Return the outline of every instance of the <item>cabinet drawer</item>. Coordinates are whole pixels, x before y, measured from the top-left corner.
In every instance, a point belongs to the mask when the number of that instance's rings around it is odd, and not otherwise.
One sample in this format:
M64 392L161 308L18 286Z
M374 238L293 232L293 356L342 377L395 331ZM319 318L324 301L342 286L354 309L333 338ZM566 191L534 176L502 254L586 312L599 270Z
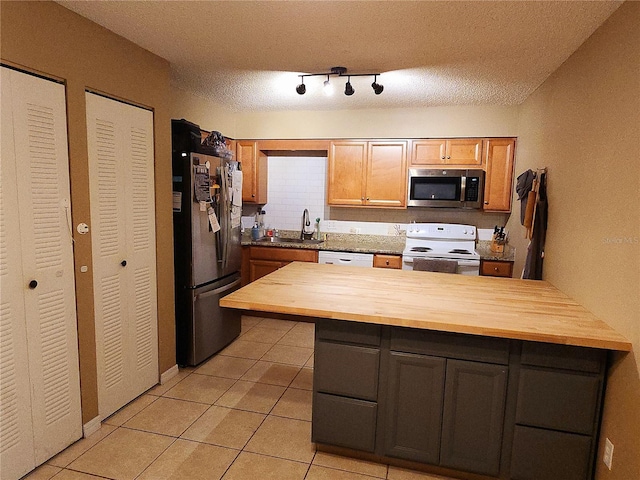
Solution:
M507 365L509 357L509 340L503 339L470 335L401 328L393 328L391 338L391 350L430 355L451 358L501 364Z
M587 480L589 471L591 444L591 438L579 435L520 426L516 426L514 437L511 465L511 479L516 480Z
M374 254L373 266L376 268L381 268L402 269L402 257L398 255Z
M317 391L375 401L377 399L380 350L373 348L319 341L315 344L314 375L314 389Z
M381 326L372 324L336 320L318 319L316 322L316 339L320 339L365 345L376 346L380 346L381 330Z
M520 374L517 406L516 423L589 435L594 431L601 390L601 382L598 376L530 368L523 367Z
M251 259L255 259L270 260L288 262L296 261L311 262L317 262L318 251L314 250L275 247L256 247L252 246L250 249L250 253Z
M530 342L525 342L522 348L522 364L529 365L595 373L601 372L606 360L606 351L597 349L572 346Z
M481 275L485 276L508 277L512 277L513 262L493 261L481 261Z
M315 393L313 401L312 436L312 441L355 449L370 452L374 452L377 409L376 403L319 393Z

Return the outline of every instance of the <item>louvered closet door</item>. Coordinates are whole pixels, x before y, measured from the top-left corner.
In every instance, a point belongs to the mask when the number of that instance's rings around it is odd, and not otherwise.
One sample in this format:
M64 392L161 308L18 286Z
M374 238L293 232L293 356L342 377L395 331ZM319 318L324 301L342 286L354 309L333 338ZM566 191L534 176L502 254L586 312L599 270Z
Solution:
M0 254L2 258L2 305L1 309L2 405L2 478L18 478L82 436L72 242L71 238L69 181L64 86L2 67L2 193Z
M157 310L155 232L153 133L153 117L152 112L93 94L86 93L91 205L91 214L98 378L99 414L105 418L158 382L157 340Z

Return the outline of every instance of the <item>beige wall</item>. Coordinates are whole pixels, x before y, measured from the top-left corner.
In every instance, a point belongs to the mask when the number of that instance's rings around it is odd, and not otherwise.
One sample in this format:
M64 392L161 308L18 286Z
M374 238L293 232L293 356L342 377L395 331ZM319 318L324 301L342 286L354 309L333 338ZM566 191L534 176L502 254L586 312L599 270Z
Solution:
M185 119L200 126L204 130L210 131L214 130L218 131L227 137L236 138L236 114L230 110L221 106L210 100L194 94L177 87L173 86L171 94L170 113L172 119Z
M518 112L518 107L484 106L451 106L408 109L374 109L331 111L295 111L281 112L239 113L236 117L236 138L253 139L339 138L366 138L461 137L469 136L488 137L507 137L516 136Z
M544 278L581 303L633 342L634 353L615 356L608 380L596 479L628 480L640 478L640 342L640 51L640 2L627 2L522 105L519 132L517 173L530 168L548 166L549 216L544 268ZM609 471L602 462L602 444L607 436L614 444L613 470ZM519 220L514 214L508 227L521 238ZM520 241L519 266L523 261L525 243Z
M72 211L74 225L81 222L90 223L85 105L85 88L92 89L154 110L157 247L158 322L159 336L159 364L161 373L175 364L175 347L171 183L170 116L168 102L170 95L170 72L168 62L53 2L3 2L1 4L1 62L30 71L63 80L66 84ZM93 264L90 235L77 236L74 246L83 423L98 416L96 371L93 286L91 269L86 273L80 273L80 266Z

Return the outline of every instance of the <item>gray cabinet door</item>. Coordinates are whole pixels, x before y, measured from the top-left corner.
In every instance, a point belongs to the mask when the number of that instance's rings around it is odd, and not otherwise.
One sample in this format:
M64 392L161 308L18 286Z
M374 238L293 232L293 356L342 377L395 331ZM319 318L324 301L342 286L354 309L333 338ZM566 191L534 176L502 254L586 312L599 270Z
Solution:
M313 402L312 433L312 441L370 452L374 452L377 412L377 403L315 392Z
M514 480L585 480L592 477L589 473L591 456L591 437L587 436L537 428L521 426L516 426L514 434L513 450L511 462L511 473L510 478Z
M429 463L437 464L439 459L445 371L446 360L442 358L398 352L390 352L389 361L389 382L386 411L385 455Z
M457 360L447 360L444 408L440 460L442 466L478 473L497 476L499 472L507 378L507 366Z
M319 392L327 393L372 401L376 401L378 394L378 379L380 351L375 348L321 341L316 341L315 345L314 380L314 389Z

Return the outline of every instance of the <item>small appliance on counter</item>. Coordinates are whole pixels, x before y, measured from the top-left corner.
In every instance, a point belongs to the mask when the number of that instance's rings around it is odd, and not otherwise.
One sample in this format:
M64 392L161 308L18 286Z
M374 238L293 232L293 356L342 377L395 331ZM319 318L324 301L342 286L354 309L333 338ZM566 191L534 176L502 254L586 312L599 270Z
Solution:
M406 242L402 257L403 261L402 270L413 270L413 260L419 258L453 260L458 262L456 273L466 275L479 275L480 255L475 251L476 226L454 224L422 223L410 223L406 232Z
M181 120L172 120L173 204L176 313L176 344L177 362L181 365L196 365L223 348L240 334L240 311L219 307L219 299L240 288L241 247L240 240L241 192L242 175L237 162L211 155L217 151L200 143L200 130L197 125Z
M504 227L495 226L493 234L491 239L490 250L495 253L504 253L505 244L507 243L507 235L504 230Z

